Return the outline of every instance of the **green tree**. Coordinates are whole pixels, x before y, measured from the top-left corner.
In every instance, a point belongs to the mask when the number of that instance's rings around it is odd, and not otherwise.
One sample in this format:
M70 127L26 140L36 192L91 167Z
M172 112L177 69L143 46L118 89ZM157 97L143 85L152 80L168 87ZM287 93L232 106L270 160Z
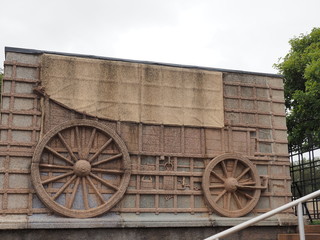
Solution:
M290 40L291 49L287 55L279 60L278 64L274 65L284 77L285 97L285 103L287 111L287 117L288 137L289 143L295 151L299 148L309 149L312 147L320 147L320 28L314 28L310 34L303 34Z

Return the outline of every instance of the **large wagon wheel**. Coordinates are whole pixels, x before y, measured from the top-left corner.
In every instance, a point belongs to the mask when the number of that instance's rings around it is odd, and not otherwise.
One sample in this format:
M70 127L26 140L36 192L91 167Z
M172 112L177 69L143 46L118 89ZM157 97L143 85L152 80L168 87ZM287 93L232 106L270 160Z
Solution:
M220 215L230 217L239 217L248 214L256 205L259 199L261 192L260 178L254 165L247 159L238 154L223 154L213 159L206 167L203 177L202 185L206 199L210 206Z
M85 120L73 120L60 125L47 133L36 147L32 161L31 174L34 187L39 197L47 207L59 214L70 217L80 218L93 217L104 213L109 210L118 203L123 196L129 183L131 163L127 149L124 143L117 133L110 128L102 124L95 121Z

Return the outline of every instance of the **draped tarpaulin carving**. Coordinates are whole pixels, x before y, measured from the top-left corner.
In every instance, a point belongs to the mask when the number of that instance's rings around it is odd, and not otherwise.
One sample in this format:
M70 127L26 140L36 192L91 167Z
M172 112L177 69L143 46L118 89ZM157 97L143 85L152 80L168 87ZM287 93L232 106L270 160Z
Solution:
M223 109L222 72L193 70L133 63L129 64L121 62L102 60L77 58L44 54L41 59L43 64L41 73L42 83L47 93L51 98L60 102L71 108L99 117L107 118L112 120L129 121L158 124L167 124L197 126L220 127L224 126Z

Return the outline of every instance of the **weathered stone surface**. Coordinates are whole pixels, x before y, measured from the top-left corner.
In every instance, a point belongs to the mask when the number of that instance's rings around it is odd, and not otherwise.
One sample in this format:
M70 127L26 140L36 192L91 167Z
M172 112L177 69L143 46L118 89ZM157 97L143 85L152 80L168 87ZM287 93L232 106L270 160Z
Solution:
M254 96L253 88L251 87L241 87L241 97L249 98L253 98Z
M18 63L29 64L38 64L40 60L39 55L29 54L22 53L10 52L6 52L6 61L17 61Z
M20 98L16 98L14 101L14 109L17 110L32 110L34 108L34 104L33 99L26 99Z
M186 69L161 66L102 60L44 54L42 57L41 80L51 98L56 100L73 109L86 112L98 117L121 121L130 121L154 124L168 124L213 127L223 127L222 73L218 72L190 69ZM174 79L170 77L179 75L177 82L171 83ZM129 74L130 84L126 80Z
M28 208L29 199L27 194L9 194L8 197L8 209L17 209L21 208L26 209Z
M258 121L259 125L270 128L272 127L271 118L271 116L267 115L263 115L259 114L258 117Z
M97 71L89 66L93 61L77 61L70 57L75 64L68 65L67 71L58 72L66 66L57 63L56 70L65 80L77 72L82 74L79 80L85 87L80 91L77 84L67 86L71 92L82 92L77 100L82 104L86 102L91 107L114 113L118 120L120 116L129 116L140 121L116 121L111 119L101 118L62 105L34 93L33 88L40 83L31 81L42 81L38 66L23 67L22 64L40 64L39 55L14 53L7 52L6 62L16 61L5 66L5 75L8 79L4 81L2 103L1 123L3 127L0 133L0 140L6 144L1 145L0 167L3 171L0 175L0 214L16 214L22 218L17 219L3 218L1 228L69 228L69 233L82 236L82 230L73 233L70 229L91 227L105 234L116 234L114 238L126 236L137 236L134 232L145 233L148 239L158 236L182 236L186 239L193 234L183 235L180 230L187 226L193 228L190 232L197 232L197 236L206 237L217 230L219 226L232 226L244 219L226 218L216 216L203 195L202 176L208 163L218 156L225 153L236 153L247 157L256 167L259 175L269 175L269 186L262 194L252 213L257 214L265 212L289 201L291 197L287 152L282 80L276 77L239 73L218 73L222 81L214 81L216 71L151 65L108 61ZM35 194L34 186L30 184L30 168L33 152L41 137L55 127L74 119L88 119L102 123L117 132L127 147L132 161L132 174L123 199L108 212L91 219L73 219L48 215L52 211L42 203ZM295 224L295 219L286 221L284 215L277 218L262 222L262 226L277 226L281 224ZM95 105L91 100L97 95L104 97L106 93L110 100ZM63 132L62 134L76 150L76 140L73 132L70 136ZM210 122L222 112L219 125L207 126L201 123ZM105 179L116 184L120 177L108 175ZM221 102L212 101L212 94L221 93ZM163 231L154 227L176 227L180 229ZM53 144L58 150L63 148L63 144L57 140ZM247 233L238 233L237 239L248 238ZM106 91L100 89L91 82L96 80ZM51 236L57 236L62 232L50 231ZM76 205L82 207L83 203L76 198ZM90 133L86 133L83 139L90 140ZM109 162L111 168L117 166L117 162ZM68 197L72 195L72 187L68 187ZM127 228L120 233L114 230L118 228ZM25 236L33 238L33 233L29 232ZM186 116L190 118L190 122L183 122ZM94 197L90 198L89 203L96 202ZM102 190L111 193L107 186ZM94 145L104 140L96 139ZM50 67L50 61L46 62L45 67ZM146 103L142 106L138 104L141 100ZM20 96L8 96L11 92ZM121 102L121 106L116 106L114 102ZM108 82L99 82L107 77ZM29 94L25 99L20 94ZM138 118L148 119L145 123ZM218 106L218 112L211 110ZM91 187L90 194L94 196L94 192ZM245 219L254 216L249 213ZM68 157L67 150L62 153ZM204 234L207 228L210 234ZM65 181L56 183L62 185ZM212 224L217 228L211 229ZM80 196L83 190L79 190Z
M224 86L224 92L225 96L231 97L235 97L239 96L238 91L239 87L238 89L238 86Z
M258 132L258 137L261 139L272 139L272 133L271 129L260 129Z
M257 91L256 94L257 98L260 99L269 99L270 97L269 93L269 89L263 88L257 88L256 91Z
M270 143L265 143L261 142L260 144L259 142L259 151L262 153L270 153L274 152L272 150L272 144Z
M3 93L10 93L11 89L11 82L9 81L3 81L2 85L2 89Z
M33 133L26 131L14 130L16 131L12 131L12 140L18 142L31 142L32 137L31 134Z
M17 82L15 87L15 91L16 93L27 94L31 94L33 93L33 89L35 86L35 84Z
M32 116L20 115L14 115L12 119L12 122L14 126L21 127L31 127L32 125Z
M283 81L281 79L277 78L269 78L267 79L267 83L270 87L274 88L283 89Z
M257 108L259 112L263 112L270 113L271 110L270 103L271 102L259 101L257 103Z
M287 131L283 130L275 130L274 133L275 140L285 142L287 142Z
M17 67L16 72L16 77L19 78L25 78L33 80L36 80L38 78L37 74L37 70L32 68L24 67Z
M1 102L3 111L4 110L8 110L9 109L10 99L9 97L2 97L2 101Z

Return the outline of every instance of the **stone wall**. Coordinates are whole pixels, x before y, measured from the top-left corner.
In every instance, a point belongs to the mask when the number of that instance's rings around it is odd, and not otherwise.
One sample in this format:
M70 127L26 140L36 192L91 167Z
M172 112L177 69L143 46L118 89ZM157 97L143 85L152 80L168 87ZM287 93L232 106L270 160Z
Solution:
M230 226L239 222L239 218L227 218L219 216L204 197L202 180L206 167L215 158L226 153L241 155L253 163L259 175L267 178L265 189L261 191L257 205L241 221L283 205L291 200L289 166L287 146L282 78L275 75L220 70L223 82L224 127L187 126L174 124L154 124L103 118L82 112L65 105L46 94L41 78L42 56L47 52L18 49L7 49L2 90L0 144L0 200L1 228L9 229L20 228L51 228L126 227L188 227ZM40 140L57 127L67 121L74 121L83 119L96 121L114 130L126 144L130 158L131 174L125 194L114 207L105 213L90 220L66 218L58 214L40 200L31 181L31 164L36 147ZM277 216L260 224L269 226L294 224L295 220L289 209L286 214ZM165 166L168 162L173 164L175 172L165 172ZM182 71L186 66L166 66ZM123 61L124 65L136 64ZM172 181L172 185L163 182Z
M29 214L33 213L33 205L34 191L31 183L30 170L31 161L34 149L39 139L39 135L41 124L41 115L39 98L33 93L33 89L39 82L39 77L40 57L35 55L25 54L20 54L7 52L4 67L4 77L2 89L1 116L0 171L0 213L5 214Z

